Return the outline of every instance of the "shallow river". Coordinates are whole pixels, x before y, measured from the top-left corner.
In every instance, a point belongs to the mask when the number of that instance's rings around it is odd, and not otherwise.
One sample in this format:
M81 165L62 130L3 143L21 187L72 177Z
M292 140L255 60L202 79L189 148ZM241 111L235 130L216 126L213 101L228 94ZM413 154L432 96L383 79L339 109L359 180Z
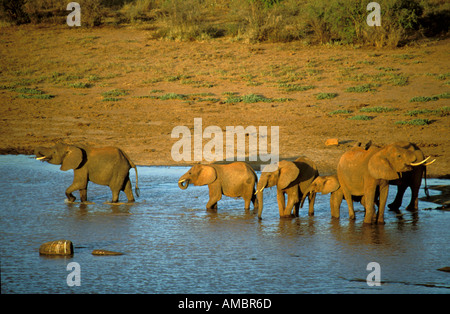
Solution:
M104 203L112 198L109 188L89 183L88 200L96 204L66 204L64 191L72 183L73 173L60 171L58 166L37 161L28 156L0 156L0 198L1 293L287 293L450 293L450 273L436 270L450 265L450 212L427 209L438 207L432 203L420 202L418 215L402 210L402 217L386 210L384 226L362 226L364 211L360 204L356 205L356 221L349 221L346 203L341 206L341 219L337 221L330 218L329 195L317 195L314 217L307 217L307 204L300 211L300 218L279 220L275 188L265 190L265 204L262 221L252 210L245 212L243 200L223 197L216 213L204 210L209 195L207 187L190 187L185 191L178 189L177 180L189 168L183 167L138 167L141 196L134 205L109 205ZM74 243L75 256L64 258L47 258L39 255L39 247L42 243L66 238ZM65 268L71 261L80 264L80 286L68 286L66 279L71 272ZM373 269L366 270L369 262L377 262L380 267L381 286L368 286L366 279ZM125 253L120 256L95 256L90 253L95 249L111 250ZM429 180L428 184L450 184L450 180ZM396 187L390 187L390 200L395 196ZM134 171L129 172L134 187L135 181ZM407 205L407 193L402 209ZM120 200L127 200L122 192Z

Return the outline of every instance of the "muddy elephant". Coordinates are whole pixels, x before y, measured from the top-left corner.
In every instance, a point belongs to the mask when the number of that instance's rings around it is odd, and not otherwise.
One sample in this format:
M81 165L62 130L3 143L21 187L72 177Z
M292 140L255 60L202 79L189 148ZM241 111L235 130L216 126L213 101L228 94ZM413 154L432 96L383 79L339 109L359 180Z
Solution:
M121 149L114 147L97 148L83 145L70 145L59 143L52 147L37 147L34 152L36 159L49 162L50 164L61 165L60 169L64 171L74 169L74 178L73 183L64 191L69 202L73 202L76 199L72 192L79 190L81 202L87 202L87 186L89 181L101 185L109 186L112 192L112 203L117 203L119 198L120 191L124 191L129 202L135 202L132 191L132 186L129 177L129 172L130 168L134 168L136 173L136 182L135 193L139 197L138 179L138 175L136 166L126 154Z
M245 210L250 209L250 203L253 203L254 209L258 208L257 200L254 194L257 181L257 175L250 165L244 162L234 162L229 164L213 164L205 165L199 164L195 165L179 178L178 182L178 186L184 190L192 183L196 186L208 185L209 191L209 200L206 206L207 210L217 209L217 202L222 199L222 195L233 197L242 197L245 202Z
M319 175L317 168L314 162L306 158L300 157L293 161L288 161L284 160L279 162L275 170L271 171L263 171L257 185L257 193L259 207L258 216L261 219L263 207L263 188L277 186L277 199L280 217L290 217L294 208L294 216L299 216L300 201L303 195L307 190L312 181ZM308 194L309 204L309 216L314 215L314 209L315 193ZM286 205L285 198L286 193L288 199Z
M395 144L391 144L383 147L378 147L372 146L367 149L356 147L351 149L343 154L340 159L337 168L337 176L344 196L348 205L350 219L355 219L352 196L364 196L365 200L365 208L366 212L364 220L364 224L370 224L376 222L380 224L384 224L384 211L387 199L389 187L389 181L399 179L402 173L412 170L414 166L418 166L424 162L417 162L417 157L413 151L406 149ZM379 204L378 215L375 215L374 204L377 188L379 192Z
M425 192L428 196L428 190L426 184L426 166L431 164L436 160L429 160L429 157L425 162L425 163L412 167L412 170L402 173L402 176L395 180L388 181L390 185L397 185L397 193L394 201L387 206L394 211L399 211L403 198L405 192L408 187L411 189L411 198L406 210L413 211L418 211L418 195L422 180L422 177L425 177ZM393 144L395 144L414 153L418 162L425 160L424 154L423 153L418 146L413 143L407 142L397 142Z

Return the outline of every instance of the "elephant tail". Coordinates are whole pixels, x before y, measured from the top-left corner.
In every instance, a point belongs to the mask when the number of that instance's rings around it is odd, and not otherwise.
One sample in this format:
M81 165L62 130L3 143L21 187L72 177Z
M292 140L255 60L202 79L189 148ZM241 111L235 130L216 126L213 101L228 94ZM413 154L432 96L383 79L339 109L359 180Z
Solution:
M126 153L121 150L122 153L128 161L130 165L130 167L135 169L136 179L135 193L137 197L140 197L140 190L138 186L138 174L136 165L133 162Z
M137 197L140 197L140 191L138 185L138 176L137 167L133 164L134 167L133 168L135 169L136 179L135 194L136 192Z

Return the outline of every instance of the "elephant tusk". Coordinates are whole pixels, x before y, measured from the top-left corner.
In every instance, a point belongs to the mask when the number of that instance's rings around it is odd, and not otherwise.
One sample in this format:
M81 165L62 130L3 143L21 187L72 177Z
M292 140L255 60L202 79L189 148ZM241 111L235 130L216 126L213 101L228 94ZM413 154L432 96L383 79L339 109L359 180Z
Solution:
M178 183L182 183L186 181L186 179L181 179L183 180L179 180Z
M424 164L426 166L430 165L436 161L436 159L433 160Z
M427 161L430 157L429 155L428 157L421 161L416 163L411 163L408 165L413 166L417 166L421 165L426 162L427 162Z
M262 188L254 193L255 196L256 194L263 191L264 189L264 187L262 187Z
M41 160L46 158L46 156L41 156L43 157L36 157L36 160Z

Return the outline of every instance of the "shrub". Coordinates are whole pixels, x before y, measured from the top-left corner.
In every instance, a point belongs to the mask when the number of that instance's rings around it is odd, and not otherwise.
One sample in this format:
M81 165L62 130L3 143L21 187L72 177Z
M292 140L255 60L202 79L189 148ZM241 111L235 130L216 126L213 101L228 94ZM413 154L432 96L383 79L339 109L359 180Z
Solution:
M17 25L26 23L30 22L29 16L24 10L24 5L26 2L26 0L0 0L0 19L8 21L6 22L17 24Z
M336 97L339 95L336 93L320 93L316 95L316 99L320 100L325 99L331 99Z

